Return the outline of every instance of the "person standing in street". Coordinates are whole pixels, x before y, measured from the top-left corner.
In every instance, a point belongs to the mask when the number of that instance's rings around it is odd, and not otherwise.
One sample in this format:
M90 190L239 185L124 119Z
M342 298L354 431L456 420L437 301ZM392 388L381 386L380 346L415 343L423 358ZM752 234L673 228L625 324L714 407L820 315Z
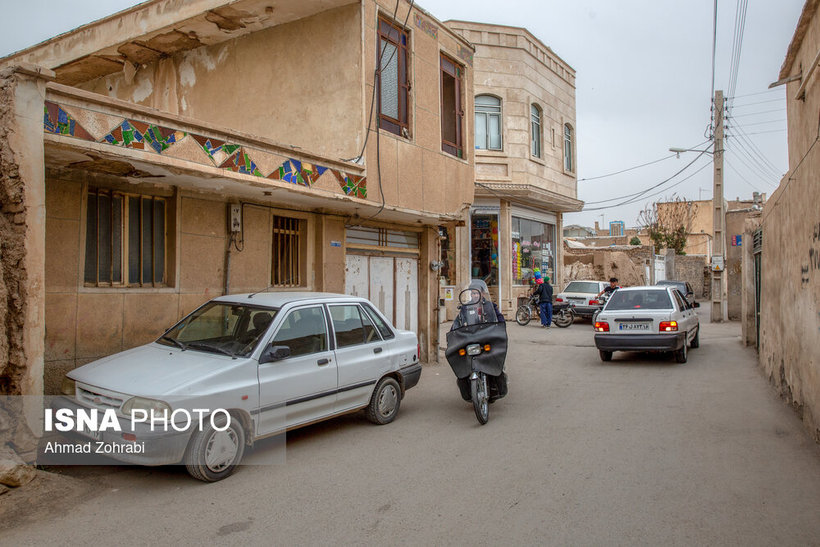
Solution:
M549 282L550 280L549 276L544 276L543 283L537 286L535 292L539 297L539 306L541 323L543 327L550 328L552 320L552 309L553 289Z

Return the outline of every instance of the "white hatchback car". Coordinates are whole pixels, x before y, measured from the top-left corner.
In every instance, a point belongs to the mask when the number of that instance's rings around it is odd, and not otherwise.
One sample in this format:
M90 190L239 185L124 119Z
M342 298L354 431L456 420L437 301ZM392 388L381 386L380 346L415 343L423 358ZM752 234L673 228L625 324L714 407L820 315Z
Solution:
M699 320L694 308L676 288L659 286L624 287L614 292L603 309L598 315L594 324L596 345L603 361L610 361L614 351L648 351L673 352L677 361L683 363L687 361L688 347L697 348L699 344Z
M405 391L418 383L421 372L416 334L395 329L367 299L323 293L260 293L223 296L207 302L175 325L154 342L88 364L69 372L62 392L67 395L51 406L73 410L115 411L122 431L76 431L87 438L115 444L142 443L145 449L140 455L116 450L113 457L131 464L159 465L183 462L193 477L210 482L229 476L241 459L245 448L258 439L365 408L367 418L378 424L390 423L396 416ZM221 413L215 423L206 419L204 426L196 423L183 430L155 430L132 418L152 411L157 414L198 409Z

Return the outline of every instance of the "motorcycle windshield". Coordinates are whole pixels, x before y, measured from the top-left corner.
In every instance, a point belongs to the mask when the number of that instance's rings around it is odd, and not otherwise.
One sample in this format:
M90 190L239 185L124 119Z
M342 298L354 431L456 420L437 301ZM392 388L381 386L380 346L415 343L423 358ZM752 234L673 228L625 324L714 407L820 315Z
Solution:
M446 358L457 378L466 378L474 371L483 372L491 376L498 376L503 372L507 350L507 343L506 322L489 322L463 326L452 330L447 333L447 348L445 352ZM470 344L479 344L482 348L481 354L475 356L459 355L459 350L464 349ZM484 351L485 345L490 345L490 351Z

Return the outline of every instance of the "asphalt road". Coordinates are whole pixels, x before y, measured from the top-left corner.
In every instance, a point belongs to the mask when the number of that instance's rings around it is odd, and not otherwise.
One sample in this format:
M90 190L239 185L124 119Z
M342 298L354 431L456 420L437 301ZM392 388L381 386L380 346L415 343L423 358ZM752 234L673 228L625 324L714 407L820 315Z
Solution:
M57 470L76 490L31 498L27 507L0 525L1 544L275 544L279 545L364 544L715 545L820 545L820 447L810 439L793 411L783 404L757 368L754 352L739 345L739 324L703 325L700 348L692 351L685 365L666 357L617 354L611 363L600 362L588 323L547 331L532 324L524 328L510 323L509 396L492 405L489 424L479 427L471 407L460 398L448 365L426 366L419 386L408 392L395 423L376 427L355 414L289 433L283 463L245 466L226 481L208 485L191 479L182 468L63 468ZM258 447L250 460L261 461L278 450L275 441ZM0 496L0 504L23 503L25 491Z

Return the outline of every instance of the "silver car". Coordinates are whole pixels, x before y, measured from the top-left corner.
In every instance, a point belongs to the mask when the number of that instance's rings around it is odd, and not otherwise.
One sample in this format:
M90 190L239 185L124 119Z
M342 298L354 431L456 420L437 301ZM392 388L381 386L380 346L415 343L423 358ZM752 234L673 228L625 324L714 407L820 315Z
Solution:
M576 280L570 282L561 293L557 294L555 299L557 303L567 302L572 306L576 315L590 320L599 309L600 303L596 296L610 283L602 281L582 280Z
M614 351L646 351L673 352L677 362L682 363L686 362L688 357L688 348L697 348L699 344L699 320L694 308L676 288L657 286L624 287L614 292L594 323L596 345L603 361L610 361Z
M59 407L78 412L92 410L116 412L122 431L76 431L80 435L111 444L143 443L144 451L135 453L115 449L113 457L124 462L148 465L184 463L193 477L210 482L227 477L241 460L245 448L261 438L362 409L369 420L382 425L394 420L405 392L418 383L421 372L416 334L395 329L368 300L356 297L321 293L261 293L224 296L211 300L181 320L154 342L87 364L68 373ZM176 421L204 408L207 418L183 428L155 428L140 419L148 413Z

